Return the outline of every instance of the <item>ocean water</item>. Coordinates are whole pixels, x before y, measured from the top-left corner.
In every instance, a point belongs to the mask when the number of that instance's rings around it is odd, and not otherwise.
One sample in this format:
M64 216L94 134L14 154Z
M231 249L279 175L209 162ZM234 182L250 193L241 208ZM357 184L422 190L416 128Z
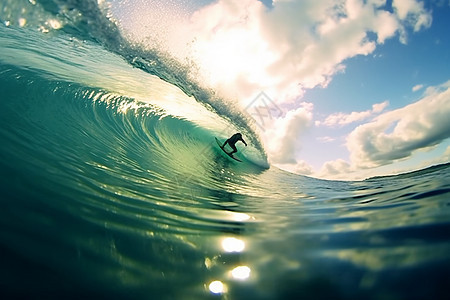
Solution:
M190 72L162 53L129 42L106 16L108 11L93 1L4 1L0 5L0 200L0 294L2 298L195 299L448 299L450 275L450 165L446 164L407 174L350 182L321 180L289 173L270 166L251 120L232 103L201 87L189 76ZM214 136L224 139L237 131L243 132L250 147L240 149L241 164L230 159L215 145Z

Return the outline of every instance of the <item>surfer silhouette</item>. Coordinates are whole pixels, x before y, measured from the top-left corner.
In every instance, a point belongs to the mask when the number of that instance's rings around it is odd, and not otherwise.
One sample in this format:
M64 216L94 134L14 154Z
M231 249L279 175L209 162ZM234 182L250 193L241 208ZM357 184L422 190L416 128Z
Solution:
M242 135L241 133L237 133L235 134L225 141L222 147L223 149L227 143L231 147L233 151L227 154L231 155L237 152L237 150L236 145L235 147L236 142L241 141L247 146L247 144L242 137Z

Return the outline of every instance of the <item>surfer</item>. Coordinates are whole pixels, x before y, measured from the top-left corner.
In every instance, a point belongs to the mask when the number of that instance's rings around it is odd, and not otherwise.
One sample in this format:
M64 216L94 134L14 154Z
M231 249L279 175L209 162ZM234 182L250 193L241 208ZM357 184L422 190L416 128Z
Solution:
M222 147L222 150L228 142L228 144L231 147L233 151L227 154L231 155L236 152L237 152L237 150L236 145L235 147L236 142L241 141L247 146L247 144L242 137L242 135L241 133L237 133L235 134L225 141Z

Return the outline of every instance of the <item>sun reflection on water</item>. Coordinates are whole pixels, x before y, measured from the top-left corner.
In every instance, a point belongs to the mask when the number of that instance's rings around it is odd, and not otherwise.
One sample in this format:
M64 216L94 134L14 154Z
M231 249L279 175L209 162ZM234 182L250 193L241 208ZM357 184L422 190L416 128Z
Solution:
M245 280L249 278L250 276L251 269L247 266L239 266L235 268L231 271L231 274L234 279L242 280Z
M221 281L217 280L213 281L209 284L209 289L211 293L217 294L221 294L226 292L226 287Z
M231 214L231 219L235 221L240 222L246 221L252 218L247 214L246 213L234 212L230 212Z
M217 295L221 295L229 292L229 284L234 285L229 282L227 286L226 282L230 280L239 281L244 281L250 278L251 271L250 267L241 263L236 266L236 262L241 261L240 256L244 251L246 247L245 241L236 237L223 237L220 241L221 248L224 253L230 253L223 257L221 255L217 255L212 258L205 258L205 264L208 269L220 266L227 266L229 262L233 266L223 273L223 278L217 278L205 286L210 293ZM225 261L221 259L226 258Z
M222 247L225 252L242 252L245 248L245 242L239 239L232 237L227 237L222 240Z

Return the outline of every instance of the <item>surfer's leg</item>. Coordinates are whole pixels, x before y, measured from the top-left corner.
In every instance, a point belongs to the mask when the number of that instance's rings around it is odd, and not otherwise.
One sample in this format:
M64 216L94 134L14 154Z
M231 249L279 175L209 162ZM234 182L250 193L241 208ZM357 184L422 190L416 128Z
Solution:
M227 143L231 146L231 144L229 142L230 139L228 139L223 143L222 148L224 148L225 147Z
M237 152L236 146L233 144L229 144L233 151L232 150L229 154L231 155L236 152Z

